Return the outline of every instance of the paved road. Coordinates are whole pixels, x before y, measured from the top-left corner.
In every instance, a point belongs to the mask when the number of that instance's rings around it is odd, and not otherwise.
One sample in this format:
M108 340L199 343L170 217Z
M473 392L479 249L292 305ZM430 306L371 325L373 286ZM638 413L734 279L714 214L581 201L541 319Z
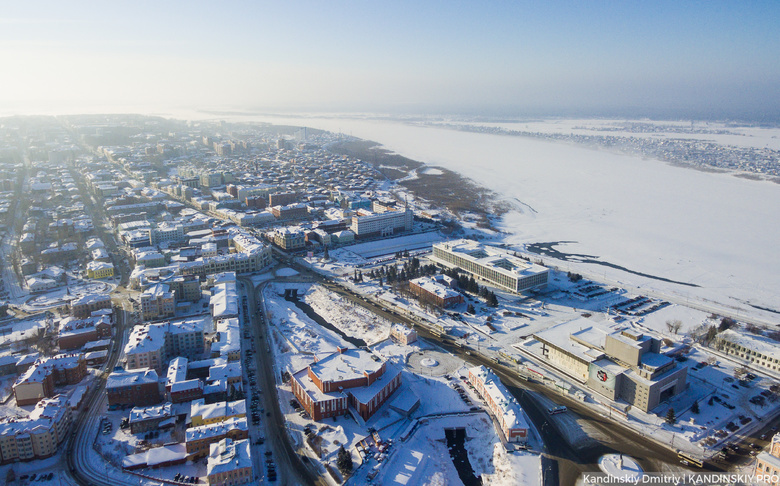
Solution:
M518 400L541 435L545 444L546 454L544 475L546 485L572 485L583 472L598 472L597 460L602 454L615 452L629 455L637 459L646 471L684 471L678 460L676 452L664 446L649 440L633 430L623 426L575 400L561 395L540 383L530 383L520 379L515 369L497 365L491 360L471 350L471 355L466 355L465 350L454 345L454 341L433 334L417 320L386 311L386 303L375 304L302 265L286 261L304 276L316 279L330 290L336 292L379 315L395 322L401 321L414 326L419 336L437 344L452 354L474 365L482 364L491 368ZM569 435L559 428L572 424L571 418L562 423L562 417L549 415L541 402L542 397L570 408L567 414L576 418L584 429L596 431L599 437L586 442L584 448L568 442ZM722 471L718 465L706 464L707 470Z
M100 411L106 399L105 390L106 377L116 365L122 351L123 344L127 334L125 323L129 313L123 309L119 314L117 321L116 333L109 357L103 373L94 379L93 388L81 410L74 422L71 437L66 443L67 451L65 455L68 470L77 484L85 485L111 486L120 485L139 485L138 478L123 473L105 465L100 461L93 462L88 459L98 455L91 449L99 427L101 416Z
M267 339L268 331L262 304L261 289L257 290L249 278L239 277L248 298L248 306L252 320L252 329L256 350L254 354L258 372L258 383L262 385L265 414L262 418L266 426L266 445L270 447L279 472L279 485L307 485L311 484L324 485L328 482L314 470L312 464L301 459L301 456L293 448L287 433L284 415L281 411L276 386L276 373L274 369L274 361ZM260 310L259 314L251 311L256 309Z

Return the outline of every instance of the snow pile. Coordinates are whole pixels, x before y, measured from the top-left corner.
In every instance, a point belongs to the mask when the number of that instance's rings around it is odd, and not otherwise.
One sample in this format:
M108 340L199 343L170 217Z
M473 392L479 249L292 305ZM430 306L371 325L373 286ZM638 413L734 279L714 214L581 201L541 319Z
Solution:
M620 454L608 454L601 457L598 462L599 468L605 473L615 478L619 478L621 482L637 484L641 479L644 474L642 467L631 457Z

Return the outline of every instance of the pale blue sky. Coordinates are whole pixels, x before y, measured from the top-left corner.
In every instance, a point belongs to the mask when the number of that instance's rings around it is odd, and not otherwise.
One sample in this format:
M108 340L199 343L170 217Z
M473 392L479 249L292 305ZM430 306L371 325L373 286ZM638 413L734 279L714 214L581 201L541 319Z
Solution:
M593 114L635 111L638 115L665 111L698 114L780 113L780 2L542 2L393 1L389 2L15 2L4 6L0 15L0 103L34 110L96 106L222 108L319 111L324 110L355 111Z

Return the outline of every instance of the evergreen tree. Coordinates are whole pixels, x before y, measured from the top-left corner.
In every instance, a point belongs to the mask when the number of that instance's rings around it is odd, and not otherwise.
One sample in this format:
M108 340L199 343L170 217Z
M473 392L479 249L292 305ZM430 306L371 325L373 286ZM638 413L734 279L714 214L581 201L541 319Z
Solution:
M468 304L466 312L469 314L473 314L475 313L475 309L473 305L472 304Z
M691 408L691 412L695 414L699 414L700 412L698 401L695 401L692 406Z
M671 425L673 425L676 421L676 415L674 409L670 407L666 415L666 422Z
M489 305L493 307L497 307L498 305L498 301L496 296L494 292L490 291L488 301L488 305Z
M344 474L351 472L353 468L353 464L351 454L341 445L337 455L336 465L343 475Z
M330 259L329 254L328 246L325 246L324 251L323 259L328 260Z

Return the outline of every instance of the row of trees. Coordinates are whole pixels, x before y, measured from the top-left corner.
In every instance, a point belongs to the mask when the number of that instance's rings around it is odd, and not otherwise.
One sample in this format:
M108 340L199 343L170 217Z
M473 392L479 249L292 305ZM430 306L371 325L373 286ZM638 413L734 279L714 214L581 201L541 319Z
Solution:
M383 279L390 285L409 281L420 277L433 275L437 273L437 268L434 264L425 265L421 265L418 257L414 257L405 262L400 271L397 265L383 266L376 270L372 269L368 274L369 278L376 279ZM359 275L360 281L362 281L362 271Z
M458 282L458 286L463 290L478 296L485 300L488 305L494 307L498 306L498 301L495 293L484 286L480 287L473 276L460 273L458 269L453 268L444 271L444 273ZM473 311L468 311L466 312L473 313Z

